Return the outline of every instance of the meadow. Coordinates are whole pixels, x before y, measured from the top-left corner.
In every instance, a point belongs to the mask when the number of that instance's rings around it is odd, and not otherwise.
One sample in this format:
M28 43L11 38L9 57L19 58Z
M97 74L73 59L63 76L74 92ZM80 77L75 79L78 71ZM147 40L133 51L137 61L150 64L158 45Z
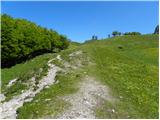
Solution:
M25 103L22 107L17 110L18 118L44 118L48 116L52 116L52 118L56 118L57 115L62 112L70 106L70 104L60 98L60 96L64 96L70 94L76 93L78 90L77 84L80 82L84 75L84 71L88 75L94 77L103 84L107 86L111 89L111 95L115 98L116 102L112 103L107 101L104 101L97 106L94 110L95 112L96 118L138 118L145 119L149 118L151 119L158 118L158 82L158 71L159 73L158 64L158 53L159 49L158 42L158 35L128 35L124 36L120 36L99 40L92 41L82 44L78 44L74 43L69 46L69 48L58 53L50 53L38 56L28 61L14 66L10 68L6 68L1 70L2 78L2 93L5 93L9 101L14 95L21 93L17 91L27 89L27 86L22 87L21 83L22 84L29 79L34 75L37 75L37 80L38 80L47 74L48 68L46 64L48 60L53 58L60 54L64 60L69 61L68 55L75 51L83 51L82 59L86 59L86 55L92 64L85 64L85 60L83 61L85 66L76 70L70 70L68 74L58 73L55 79L59 80L59 83L54 85L47 89L45 89L34 97L33 101ZM6 86L10 80L15 79L13 78L18 78L20 82L16 85L8 89ZM60 63L55 61L53 63L63 68ZM44 71L38 72L40 68L43 68ZM45 101L45 99L50 99L49 101ZM76 60L80 58L72 58ZM113 108L115 112L111 111Z

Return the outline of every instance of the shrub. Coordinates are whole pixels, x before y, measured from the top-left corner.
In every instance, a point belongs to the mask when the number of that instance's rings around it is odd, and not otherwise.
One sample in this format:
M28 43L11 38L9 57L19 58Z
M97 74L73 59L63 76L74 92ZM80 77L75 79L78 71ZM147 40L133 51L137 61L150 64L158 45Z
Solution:
M139 32L128 32L124 33L124 35L141 35L141 33Z

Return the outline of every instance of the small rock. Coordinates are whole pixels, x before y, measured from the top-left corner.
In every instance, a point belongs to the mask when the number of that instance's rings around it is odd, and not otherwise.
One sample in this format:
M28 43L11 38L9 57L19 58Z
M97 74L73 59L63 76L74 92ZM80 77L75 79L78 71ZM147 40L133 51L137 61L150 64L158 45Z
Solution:
M87 101L84 102L89 105L90 103Z
M5 98L4 94L0 94L0 101L6 100L5 99Z
M52 99L45 99L45 101L50 101Z
M83 100L86 101L88 99L84 97Z
M56 57L60 62L62 60L60 55L56 55L58 56Z
M23 91L25 90L21 90L21 93L25 92Z
M49 88L49 86L44 87L47 88Z
M30 99L26 99L25 102L30 102L34 99L32 98L28 98Z
M59 82L59 80L57 80L56 79L55 84L58 84Z
M115 111L116 110L112 109L112 112L115 113Z
M15 83L17 80L17 78L16 78L12 80L11 79L8 85L6 86L8 87L12 86L14 82Z

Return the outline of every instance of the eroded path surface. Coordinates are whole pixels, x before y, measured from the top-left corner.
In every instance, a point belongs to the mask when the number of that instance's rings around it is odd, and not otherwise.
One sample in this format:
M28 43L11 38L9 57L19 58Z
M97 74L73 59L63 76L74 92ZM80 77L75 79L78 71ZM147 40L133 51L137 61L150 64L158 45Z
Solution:
M86 75L80 82L78 86L79 86L79 90L74 94L68 95L70 96L64 96L60 98L64 100L71 104L71 106L62 113L61 113L55 118L64 119L84 118L88 118L92 119L96 118L94 111L95 111L96 106L100 104L102 101L106 100L111 102L113 99L111 95L110 96L110 91L108 87L99 82L93 77ZM68 71L77 69L83 66L82 64L83 60L82 62L78 57L82 54L82 51L77 51L73 53L69 55L69 56L71 60L76 57L77 59L74 60L72 64L62 59L60 55L57 55L57 57L48 61L48 65L50 68L47 75L42 78L37 85L36 84L37 88L35 91L32 86L31 88L19 95L14 97L10 101L2 103L0 106L1 108L1 118L10 118L14 119L18 116L16 112L18 108L22 107L25 102L31 102L35 95L43 90L43 88L48 87L53 84L55 83L55 77L57 72L59 71L68 72ZM56 59L64 65L63 69L59 67L52 64L51 62ZM35 85L35 80L33 76L32 84ZM52 118L51 116L48 118Z
M58 116L59 119L70 119L85 118L89 118L93 119L96 118L94 112L95 107L103 100L105 100L112 101L113 99L111 95L109 93L109 88L108 88L99 82L95 80L95 78L87 76L82 81L79 86L80 87L78 92L72 95L63 97L64 100L68 101L71 105L71 106L68 110L64 111L61 115Z
M18 108L22 107L25 102L29 102L32 101L33 97L47 86L49 86L53 84L54 84L55 80L56 73L60 70L60 68L52 64L51 63L52 60L50 60L49 62L48 60L48 65L50 68L46 77L45 75L40 81L37 86L37 87L36 91L31 85L30 89L29 89L25 91L21 94L13 97L12 99L7 102L5 102L1 104L0 105L0 114L1 112L0 118L5 119L16 119L17 114L16 112ZM33 84L35 84L35 79L34 77L32 78Z

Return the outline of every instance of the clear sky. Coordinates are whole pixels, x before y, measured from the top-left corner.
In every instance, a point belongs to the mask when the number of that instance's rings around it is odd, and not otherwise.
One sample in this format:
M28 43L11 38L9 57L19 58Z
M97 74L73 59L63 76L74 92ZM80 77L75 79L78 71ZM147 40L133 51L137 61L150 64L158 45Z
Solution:
M65 2L59 1L61 2L52 1L48 2L40 1L32 2L34 1L22 2L4 2L4 0L1 4L2 9L2 13L6 13L11 16L17 18L24 18L44 27L51 28L59 32L60 33L65 35L73 41L82 42L91 38L91 36L95 34L100 38L105 38L115 30L122 32L136 31L145 34L149 33L153 33L155 28L158 23L158 1L143 2L133 1L135 2L128 1L124 2L115 2L117 1L109 2L85 2L87 1L81 2Z

